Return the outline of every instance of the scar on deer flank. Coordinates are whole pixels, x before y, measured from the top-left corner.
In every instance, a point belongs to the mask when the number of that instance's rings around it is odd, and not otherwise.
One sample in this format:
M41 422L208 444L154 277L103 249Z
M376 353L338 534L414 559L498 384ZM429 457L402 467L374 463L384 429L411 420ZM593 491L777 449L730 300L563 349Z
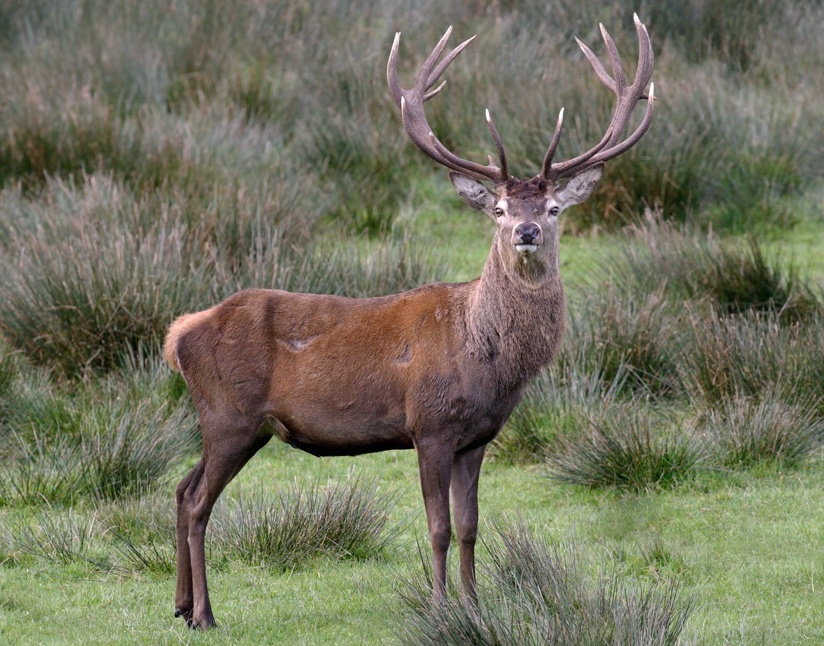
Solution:
M456 156L434 135L423 106L440 92L439 77L474 37L441 56L452 29L448 29L418 70L410 90L400 86L397 69L400 35L396 33L387 64L388 84L409 138L420 150L447 169L454 188L469 207L483 212L497 224L482 276L467 283L433 283L401 294L359 299L258 289L243 290L208 310L182 316L172 323L165 341L165 357L183 375L198 414L203 444L202 458L177 486L177 577L174 613L196 629L215 625L207 587L204 536L213 506L227 484L272 436L317 456L358 454L391 449L415 449L433 557L433 597L440 600L445 590L447 552L454 523L459 542L460 576L465 597L475 599L475 549L478 521L477 485L485 448L501 429L529 381L551 362L561 342L565 320L565 299L558 264L559 213L589 198L607 162L635 145L647 131L653 115L653 54L646 27L634 16L640 49L635 79L629 84L615 45L602 25L601 30L611 64L612 74L583 42L577 41L601 82L616 95L615 110L600 143L567 161L553 161L564 121L562 108L538 175L524 180L510 175L506 151L488 111L485 116L498 154L485 165ZM627 137L623 135L638 102L647 102L642 119Z

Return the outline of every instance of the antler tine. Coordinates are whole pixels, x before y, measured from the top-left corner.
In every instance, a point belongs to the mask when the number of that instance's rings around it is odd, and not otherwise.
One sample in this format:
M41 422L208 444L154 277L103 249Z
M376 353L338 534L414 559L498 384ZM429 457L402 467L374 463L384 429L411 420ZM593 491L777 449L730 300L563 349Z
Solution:
M477 36L473 35L453 49L438 65L430 74L427 86L427 89L434 85L449 65ZM439 88L426 96L434 96L446 82L444 81ZM450 26L447 36L452 31Z
M552 140L545 155L544 161L542 165L541 177L548 178L551 167L552 159L559 143L562 126L563 122L564 108L562 107L559 114Z
M499 159L500 169L500 176L502 181L506 181L509 177L506 153L502 141L488 109L486 109L485 114L487 123L496 146Z
M580 48L592 66L600 80L610 89L617 94L617 88L615 82L607 72L599 58L597 57L587 45L576 36L575 39Z
M431 90L449 65L473 40L474 36L463 42L451 51L436 65L437 60L441 55L452 30L450 26L416 73L415 86L408 90L402 88L398 80L397 65L400 37L400 32L396 33L387 65L387 80L395 102L400 106L404 127L412 142L427 155L442 165L476 179L494 181L497 185L508 179L506 157L503 145L491 119L488 122L499 156L501 167L496 166L492 161L486 166L459 157L450 151L435 137L425 115L423 104L440 92L445 82Z
M616 90L619 94L623 92L626 87L626 78L623 67L623 63L612 38L602 23L598 24L609 55L615 83Z
M654 111L654 84L650 82L650 88L647 98L647 106L644 117L639 125L636 129L627 139L620 143L591 157L585 165L574 172L601 163L618 156L632 147L641 139L648 129L651 123ZM567 176L566 172L563 176Z
M553 164L550 159L545 159L541 176L553 180L570 176L620 155L638 142L648 129L654 112L654 89L651 83L649 94L645 94L644 90L651 77L653 69L653 54L648 32L636 14L633 15L639 42L639 55L635 78L632 84L627 86L622 61L613 40L603 25L599 26L610 58L614 78L609 75L600 60L583 42L575 38L599 79L618 97L612 119L601 141L590 150L570 160ZM647 107L641 123L627 139L620 141L638 100L647 99Z
M445 66L442 67L437 75L433 75L432 71L438 58L439 58L452 32L453 27L449 26L444 34L421 66L416 76L415 89L422 89L424 92L432 87L444 70ZM454 55L449 61L454 60ZM454 54L454 51L449 54Z
M401 108L401 99L403 95L403 91L398 81L397 74L397 61L401 32L396 32L387 64L387 79L390 91L396 104Z

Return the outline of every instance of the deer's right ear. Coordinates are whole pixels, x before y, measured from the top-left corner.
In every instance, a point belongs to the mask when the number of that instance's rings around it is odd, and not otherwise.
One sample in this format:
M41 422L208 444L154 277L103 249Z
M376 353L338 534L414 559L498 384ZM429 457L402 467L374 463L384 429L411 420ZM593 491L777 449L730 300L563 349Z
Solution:
M450 179L454 187L465 203L472 208L484 212L495 220L494 211L494 207L497 201L496 195L492 192L481 182L455 171L451 171L449 174Z

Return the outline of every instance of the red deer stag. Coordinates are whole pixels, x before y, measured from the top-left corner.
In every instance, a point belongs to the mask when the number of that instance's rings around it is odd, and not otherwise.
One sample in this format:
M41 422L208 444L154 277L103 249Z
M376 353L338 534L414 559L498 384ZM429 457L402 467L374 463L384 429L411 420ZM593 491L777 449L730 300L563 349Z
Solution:
M498 226L481 277L468 283L427 285L401 294L361 299L257 289L242 290L211 309L177 318L168 332L164 348L167 361L182 373L198 412L203 444L202 458L177 487L177 558L176 613L194 627L214 626L205 570L204 535L213 506L226 485L272 436L317 456L350 455L393 449L415 449L434 562L434 597L443 595L451 530L449 497L451 493L460 552L460 575L465 594L475 596L474 551L478 520L477 487L485 446L496 436L530 380L550 363L560 344L565 322L565 299L558 267L558 214L589 197L607 162L636 144L648 129L653 113L652 56L648 32L635 15L640 50L635 81L628 85L619 55L609 34L601 27L612 68L612 77L586 45L577 41L599 78L618 97L614 113L603 139L592 149L567 161L552 162L562 129L562 109L539 175L522 181L510 175L503 144L487 111L487 120L499 157L485 166L456 156L435 137L425 115L424 104L443 88L433 87L448 66L472 39L465 41L438 62L452 28L446 32L417 73L414 88L401 88L397 72L399 33L395 38L388 61L387 80L409 137L425 154L449 169L454 188L469 206L487 214ZM645 115L629 137L622 137L637 102L646 100Z

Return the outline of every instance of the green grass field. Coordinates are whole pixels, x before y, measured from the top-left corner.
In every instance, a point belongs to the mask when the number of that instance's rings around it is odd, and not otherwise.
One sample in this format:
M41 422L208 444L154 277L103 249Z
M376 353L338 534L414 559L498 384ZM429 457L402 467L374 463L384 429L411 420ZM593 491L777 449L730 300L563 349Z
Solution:
M480 495L483 517L508 522L522 519L551 542L571 542L598 564L644 581L676 576L699 601L682 637L687 643L804 644L824 640L824 628L819 621L824 560L816 548L821 540L821 488L824 481L819 464L790 474L775 472L741 476L713 475L675 491L635 494L595 492L549 482L540 469L508 466L491 459L484 467ZM306 485L317 477L339 479L353 470L378 477L381 489L399 489L403 493L390 518L403 529L379 557L361 562L319 558L289 573L229 562L212 568L210 582L219 628L210 634L194 634L172 617L173 575L149 574L116 575L80 563L62 566L40 563L3 568L0 625L6 643L301 643L311 644L384 643L393 641L398 625L398 580L420 568L416 541L426 546L426 529L417 486L414 454L395 452L360 458L317 460L280 444L263 450L231 489L283 486L294 478ZM490 535L490 528L482 524L482 534Z
M599 0L495 3L381 2L149 2L88 0L73 2L7 2L0 7L0 477L0 644L385 644L551 643L533 632L569 613L603 637L555 638L559 644L824 644L824 238L824 132L824 55L820 35L824 9L813 0L631 3ZM481 115L490 107L519 176L534 174L562 104L569 118L558 155L567 159L598 140L613 106L574 45L573 33L602 53L596 24L604 22L628 62L634 57L633 10L648 24L655 49L656 118L641 144L611 164L590 202L565 214L560 260L569 302L569 327L556 365L536 382L487 454L480 482L479 614L454 603L436 618L421 601L430 554L414 451L322 460L273 441L243 470L221 498L207 535L209 583L218 629L200 634L174 618L174 487L200 455L196 419L182 380L161 363L158 350L170 320L251 286L363 296L396 292L436 280L465 281L481 273L493 225L461 204L444 174L407 142L385 84L385 63L395 30L404 30L401 75L410 78L413 59L453 23L457 37L480 36L449 70L449 86L433 105L432 126L460 154L482 161L491 144ZM502 578L499 568L525 566L545 546L568 589L550 604ZM642 619L664 615L671 633L652 640L630 621L624 634L615 607ZM502 543L524 539L512 562L501 563ZM484 640L462 636L466 625L484 632ZM452 546L449 575L456 580L457 543Z

